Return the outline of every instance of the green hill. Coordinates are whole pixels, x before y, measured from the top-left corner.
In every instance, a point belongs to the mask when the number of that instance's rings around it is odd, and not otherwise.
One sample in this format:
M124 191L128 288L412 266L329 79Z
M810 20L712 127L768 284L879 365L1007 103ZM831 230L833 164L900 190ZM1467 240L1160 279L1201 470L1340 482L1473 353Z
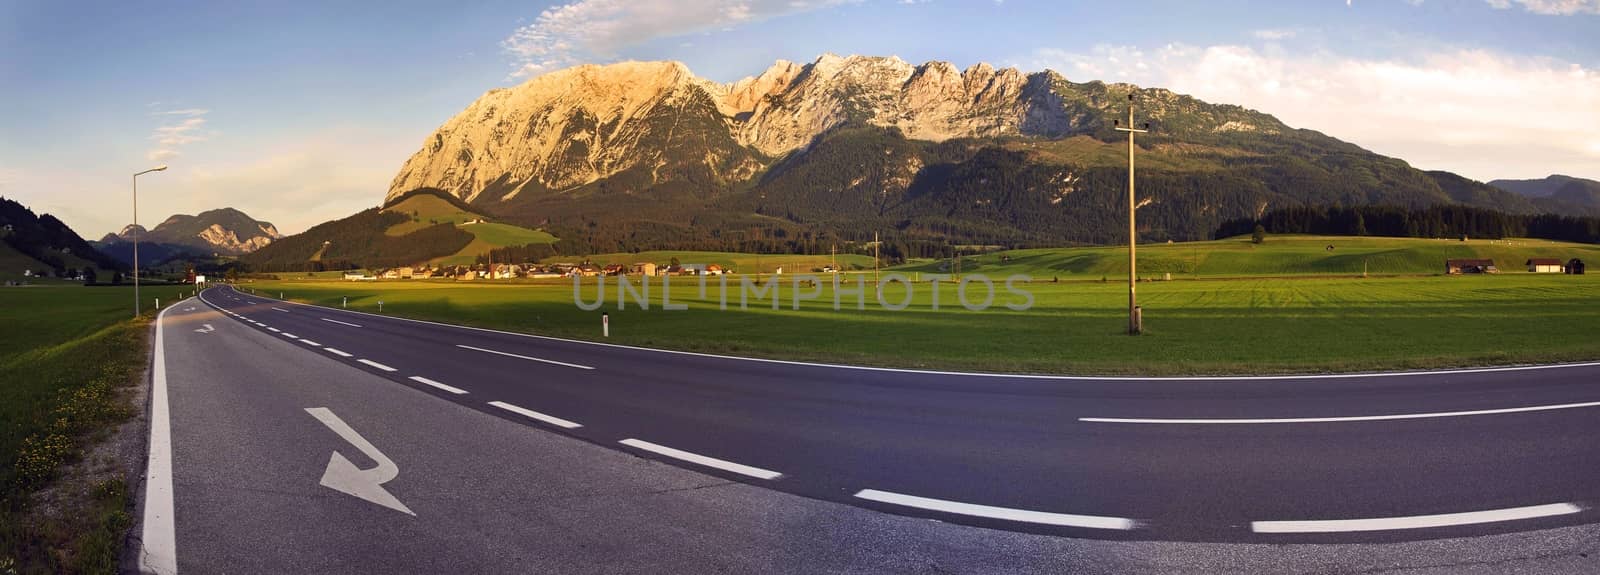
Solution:
M472 264L478 256L497 248L530 244L549 244L557 241L556 237L543 231L490 221L463 203L436 190L420 189L395 198L384 207L369 209L349 217L318 225L303 233L283 238L240 258L254 271L315 271L365 267L372 268L419 264Z
M1268 237L1263 244L1253 244L1247 236L1213 241L1139 245L1138 270L1141 277L1158 277L1170 272L1175 276L1214 276L1343 275L1367 273L1374 274L1442 274L1446 258L1492 258L1503 273L1521 273L1526 260L1535 257L1568 259L1576 257L1589 262L1600 261L1600 246L1524 238L1468 241L1408 238L1289 235ZM1084 279L1123 278L1127 273L1127 251L1125 245L1100 247L1029 249L994 252L961 258L961 273L982 273L993 276L1028 274L1038 278ZM954 269L953 259L896 266L895 271L926 273L951 273Z
M559 240L553 235L544 231L491 221L485 216L472 210L455 198L434 190L420 189L396 198L383 208L383 212L408 216L409 220L392 225L385 229L384 234L397 238L434 225L450 224L472 236L473 240L454 253L429 259L429 263L449 265L473 264L477 257L497 248L535 244L552 244Z

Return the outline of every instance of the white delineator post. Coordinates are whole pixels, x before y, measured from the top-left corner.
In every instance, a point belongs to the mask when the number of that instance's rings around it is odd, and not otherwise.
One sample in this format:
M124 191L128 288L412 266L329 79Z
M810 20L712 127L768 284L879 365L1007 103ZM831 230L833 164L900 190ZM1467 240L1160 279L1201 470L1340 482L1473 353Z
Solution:
M602 327L603 337L609 337L609 313L602 313Z

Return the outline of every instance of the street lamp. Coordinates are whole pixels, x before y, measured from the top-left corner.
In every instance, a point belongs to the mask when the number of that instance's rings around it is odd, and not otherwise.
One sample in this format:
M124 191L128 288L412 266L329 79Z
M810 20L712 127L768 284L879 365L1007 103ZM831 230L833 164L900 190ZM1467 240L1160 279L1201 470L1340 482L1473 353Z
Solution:
M1114 120L1115 130L1128 133L1128 183L1129 275L1128 292L1129 296L1128 311L1128 334L1133 335L1142 334L1142 313L1137 305L1135 284L1136 280L1136 219L1135 214L1137 206L1135 197L1134 154L1135 150L1134 133L1148 133L1149 123L1144 124L1145 129L1134 128L1133 114L1134 110L1134 96L1131 92L1128 96L1129 104L1128 113L1129 127L1121 127L1119 121Z
M135 293L134 318L138 317L141 305L139 286L139 272L138 253L139 229L137 223L137 176L152 172L163 171L167 169L167 165L161 165L156 167L133 174L133 236L133 278Z

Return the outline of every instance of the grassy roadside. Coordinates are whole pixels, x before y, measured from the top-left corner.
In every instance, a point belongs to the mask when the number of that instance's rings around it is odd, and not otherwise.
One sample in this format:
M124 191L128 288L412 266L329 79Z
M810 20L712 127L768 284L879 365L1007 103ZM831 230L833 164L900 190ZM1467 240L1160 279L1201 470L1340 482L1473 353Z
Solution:
M868 294L866 310L855 310L850 295L844 310L834 310L832 288L824 287L817 298L791 310L794 288L787 283L779 290L780 309L774 310L766 298L739 308L739 278L731 278L728 310L721 310L715 279L703 298L695 284L674 283L671 301L689 305L685 311L662 310L660 284L653 285L650 310L616 308L615 281L607 284L606 307L613 328L608 342L704 352L884 366L1036 373L1172 375L1360 371L1599 359L1600 277L1507 273L1496 276L1454 277L1200 279L1140 283L1140 303L1145 307L1147 336L1125 337L1127 285L1114 282L1036 282L1017 286L1035 296L1033 308L1016 312L1000 306L1018 300L997 281L994 308L975 312L961 308L955 286L942 283L937 310L929 283L918 283L905 311L885 310ZM385 314L578 339L599 340L599 310L585 312L575 305L572 284L429 281L363 282L286 280L246 285L265 294L336 307L348 296L350 309L374 313L380 300ZM579 294L585 302L595 302L593 278ZM886 290L886 300L898 303L904 291L897 286ZM982 300L980 283L970 299Z
M136 415L141 406L129 399L146 365L149 322L153 314L131 320L131 288L37 287L0 289L0 322L8 327L0 337L0 573L114 573L126 531L132 524L132 502L125 469L83 463L84 454L109 438L118 425ZM174 302L182 288L162 286L144 288L145 297Z

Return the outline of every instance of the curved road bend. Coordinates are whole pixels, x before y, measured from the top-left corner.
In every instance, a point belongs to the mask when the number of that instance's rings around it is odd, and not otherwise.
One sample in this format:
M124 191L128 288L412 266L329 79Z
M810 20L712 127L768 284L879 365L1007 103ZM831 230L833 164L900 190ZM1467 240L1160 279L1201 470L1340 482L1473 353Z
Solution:
M984 375L855 368L674 353L463 328L271 300L223 288L206 289L198 309L162 319L173 338L167 345L170 378L210 373L207 383L171 383L178 540L185 538L185 494L208 483L186 478L185 453L215 468L308 468L312 477L324 472L330 450L350 453L356 468L371 469L374 461L304 411L319 397L344 395L349 373L423 391L405 396L430 412L404 431L440 441L452 438L456 425L439 400L514 423L733 482L894 514L1016 532L1111 540L1279 543L1372 543L1491 535L1593 523L1600 511L1600 364L1422 373L1254 378L1093 378ZM428 516L429 498L406 488L426 464L389 454L401 471L385 488L419 518ZM280 462L282 445L250 454L258 460L215 459L217 451L260 442L261 432L299 438L318 449L292 449L296 462ZM441 472L459 482L454 498L494 490L520 464L516 452L498 452L506 473ZM236 406L278 407L270 421L245 426ZM348 410L358 414L395 396L369 389ZM322 487L314 496L366 507L377 506ZM366 428L396 425L377 414ZM203 317L211 320L205 333L188 329ZM372 440L385 453L398 447Z

